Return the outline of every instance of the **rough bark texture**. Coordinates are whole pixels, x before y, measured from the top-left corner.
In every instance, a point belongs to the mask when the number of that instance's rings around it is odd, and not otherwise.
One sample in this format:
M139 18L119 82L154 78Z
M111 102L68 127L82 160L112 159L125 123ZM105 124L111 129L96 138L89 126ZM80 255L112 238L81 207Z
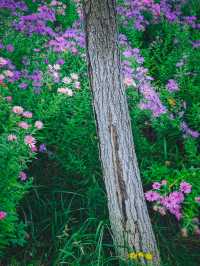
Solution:
M117 30L115 8L115 0L85 0L83 4L85 17L85 26L89 75L93 97L93 103L100 145L100 154L102 165L104 179L107 192L108 204L110 219L114 240L118 248L119 253L124 256L127 252L127 247L138 252L142 251L152 253L153 257L153 265L160 265L159 254L146 205L135 152L125 91L122 79L120 59L117 37ZM148 264L144 259L141 259L141 263Z

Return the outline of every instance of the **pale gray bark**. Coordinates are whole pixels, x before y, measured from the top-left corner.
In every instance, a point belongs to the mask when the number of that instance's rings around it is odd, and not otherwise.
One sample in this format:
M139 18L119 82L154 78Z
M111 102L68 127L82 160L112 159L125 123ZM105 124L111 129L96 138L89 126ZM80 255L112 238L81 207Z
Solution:
M117 30L115 8L115 0L85 0L83 4L85 17L85 27L87 48L88 68L93 98L93 104L100 145L100 157L102 164L103 175L107 193L109 214L114 240L118 248L119 254L123 256L130 250L140 252L151 252L154 258L153 265L160 265L159 253L149 217L146 205L135 152L128 108L124 85L123 85L119 51L117 39ZM142 263L147 264L147 261L141 259Z

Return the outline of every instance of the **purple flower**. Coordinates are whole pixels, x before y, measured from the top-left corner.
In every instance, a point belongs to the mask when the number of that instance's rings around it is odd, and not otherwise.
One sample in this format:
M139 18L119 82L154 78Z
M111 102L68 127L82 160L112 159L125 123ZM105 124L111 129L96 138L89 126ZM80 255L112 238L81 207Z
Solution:
M13 52L14 50L14 46L12 44L8 44L6 47L7 51L9 52Z
M154 182L152 186L152 188L156 190L160 189L161 185L159 182Z
M24 89L26 89L28 85L26 84L28 83L21 83L20 85L19 83L19 88Z
M65 62L65 60L61 58L57 60L56 63L56 64L63 65Z
M183 132L184 133L189 136L193 137L194 138L198 138L200 134L198 131L193 130L189 128L186 122L182 122L181 124L181 128Z
M23 181L27 180L27 176L25 172L21 171L19 175L20 180Z
M145 196L146 200L150 202L157 201L160 199L160 194L156 192L152 191L149 191L145 193Z
M124 56L127 57L131 57L132 55L132 51L130 50L125 50L123 53Z
M193 48L199 48L200 46L200 40L195 40L197 41L193 41L192 44Z
M43 153L47 152L47 149L45 144L41 144L39 147L39 152Z
M0 42L0 49L4 49L4 45Z
M193 186L188 183L184 181L182 183L181 181L180 187L180 191L181 191L186 194L187 194L191 193L192 187Z
M170 79L169 81L168 79L167 88L169 91L170 92L174 92L179 90L179 89L178 85L176 81L172 79Z

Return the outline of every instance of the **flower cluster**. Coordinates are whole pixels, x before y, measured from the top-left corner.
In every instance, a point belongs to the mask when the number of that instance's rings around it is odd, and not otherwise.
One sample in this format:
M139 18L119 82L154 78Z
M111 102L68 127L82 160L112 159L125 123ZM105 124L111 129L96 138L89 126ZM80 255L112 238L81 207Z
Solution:
M32 118L32 113L28 111L24 111L24 108L20 106L15 106L12 108L12 112L16 115L20 116L21 118L30 119ZM30 148L32 152L36 152L37 150L35 137L32 136L32 134L26 134L24 138L24 143ZM30 128L34 132L31 124L25 121L21 121L17 123L18 127L26 131ZM36 121L34 124L34 128L38 130L40 130L43 128L43 124L42 121ZM11 134L8 135L7 140L10 142L17 141L17 137L16 135L11 133Z
M71 72L70 77L64 77L62 80L63 84L67 85L69 87L64 87L58 88L57 92L63 94L67 94L65 95L72 96L73 94L73 92L71 88L80 89L80 86L79 77L76 73L72 73Z
M56 14L61 15L65 15L66 8L67 8L66 4L65 4L60 1L52 0L49 5L51 7L53 7L56 13Z
M177 22L184 25L186 24L192 27L192 28L199 29L200 25L199 24L196 16L184 16L182 12L182 7L188 2L185 0L172 1L166 0L160 0L159 2L154 0L125 0L121 5L117 7L117 11L121 18L124 25L130 25L130 21L132 21L133 27L139 31L144 31L150 23L159 23L163 17L169 21L170 23ZM149 16L145 16L145 12L151 15L151 19L149 19Z
M39 35L44 35L55 36L55 34L53 30L48 25L47 27L47 22L54 22L56 19L54 10L44 5L39 7L37 13L34 13L29 15L21 16L18 21L14 23L15 28L20 31L29 35L31 35L34 33L41 34Z
M4 82L5 83L14 83L14 82L19 80L21 76L21 72L17 70L16 71L16 67L9 59L2 57L0 57L0 71L1 69L0 76L0 83ZM15 48L11 46L13 45L9 45L9 50L12 47L13 50Z
M48 47L52 47L53 51L58 52L63 52L68 51L74 54L75 54L79 53L79 49L85 47L85 36L81 29L79 29L77 24L74 24L74 27L65 31L63 35L57 36L53 39L49 41L48 45L50 46Z
M117 10L118 14L122 16L124 25L130 23L130 20L133 20L134 26L137 30L142 31L146 28L147 25L149 25L149 21L145 18L144 13L145 12L147 11L153 14L153 16L158 17L160 14L160 5L152 0L125 0L123 4L117 8Z
M7 9L11 10L14 15L17 13L15 12L19 10L22 11L27 11L28 8L27 7L26 3L23 1L7 0L1 0L0 3L0 9Z
M124 77L124 81L125 85L137 87L140 93L142 94L143 98L139 105L140 109L146 109L151 111L154 117L157 117L167 112L166 108L162 103L157 92L156 92L151 83L151 81L154 79L148 75L148 69L144 68L142 65L144 62L144 58L141 56L140 51L138 48L131 48L128 42L126 37L124 35L120 35L120 43L124 50L123 53L123 60L122 64ZM131 63L133 62L131 61L136 61L136 65Z
M182 181L179 185L179 187L176 187L174 191L173 187L175 186L175 183L171 185L168 184L167 180L163 180L160 182L154 182L152 185L152 189L146 192L145 195L146 200L153 203L153 210L159 213L163 216L167 215L167 211L173 215L175 216L178 221L182 219L183 217L183 206L186 199L187 195L191 194L192 190L192 185L186 181ZM200 202L199 197L197 197L193 200L198 203Z
M132 252L128 254L128 259L132 260L136 260L142 258L148 261L152 261L153 259L153 255L151 253L139 252Z

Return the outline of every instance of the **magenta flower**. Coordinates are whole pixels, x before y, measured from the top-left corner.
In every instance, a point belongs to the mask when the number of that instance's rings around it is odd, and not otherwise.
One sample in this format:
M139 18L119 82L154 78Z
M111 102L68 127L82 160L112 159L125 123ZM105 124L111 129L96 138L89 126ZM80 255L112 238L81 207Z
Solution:
M160 189L161 185L159 182L154 182L152 186L152 188L156 190Z
M0 220L2 220L6 217L7 213L3 211L0 211Z
M179 204L183 202L184 200L184 194L183 193L178 191L175 191L169 194L170 199L172 199L173 200L175 204Z
M27 176L25 172L21 171L19 175L19 177L21 181L25 181L27 178Z
M13 52L14 50L14 46L12 44L8 44L6 47L7 51L9 52Z
M161 199L161 204L167 208L168 209L169 209L176 205L175 201L171 198L168 196L164 197Z
M180 187L180 191L181 191L186 194L189 194L190 193L192 189L192 185L191 185L188 183L183 181L182 183L181 181Z
M152 191L149 191L145 193L145 196L146 200L150 202L157 201L160 199L160 194L156 192Z
M24 129L28 129L29 128L29 124L23 121L21 122L20 123L19 121L18 126Z

